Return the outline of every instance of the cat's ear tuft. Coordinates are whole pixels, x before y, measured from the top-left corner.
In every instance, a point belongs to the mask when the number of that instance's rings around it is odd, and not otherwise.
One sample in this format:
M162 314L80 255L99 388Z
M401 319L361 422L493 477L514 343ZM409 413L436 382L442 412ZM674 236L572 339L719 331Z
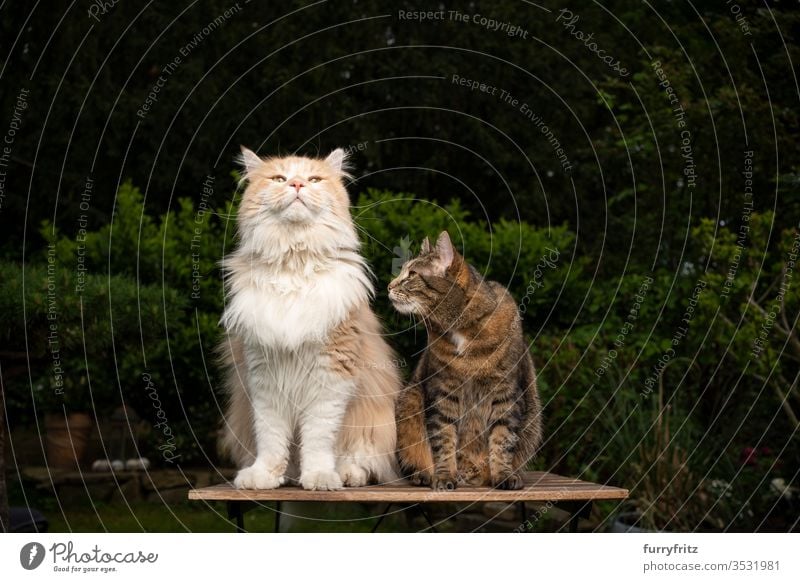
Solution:
M420 249L421 254L427 254L431 252L431 246L430 241L428 237L425 237L421 244L421 251Z
M455 253L455 250L452 244L451 240L447 231L442 231L437 239L436 246L436 252L442 264L445 268L449 268L453 261Z
M241 147L241 152L238 158L239 163L241 164L244 171L244 176L246 179L250 175L263 164L263 160L255 153L251 150L242 145Z
M325 161L336 173L346 174L348 167L347 161L348 155L343 148L337 148L328 155Z

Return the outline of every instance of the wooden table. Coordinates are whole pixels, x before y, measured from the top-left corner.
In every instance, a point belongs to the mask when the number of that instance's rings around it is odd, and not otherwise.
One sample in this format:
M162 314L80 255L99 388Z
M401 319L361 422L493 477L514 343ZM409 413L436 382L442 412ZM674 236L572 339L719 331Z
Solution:
M427 504L443 502L504 502L519 505L523 526L528 519L525 502L548 503L570 513L569 531L576 532L580 518L588 517L594 500L622 500L628 497L628 490L589 482L545 472L525 472L523 489L511 491L482 487L461 487L452 491L436 492L426 487L416 487L405 484L368 486L355 488L347 488L337 491L308 491L292 485L271 490L236 490L230 483L190 490L188 496L190 500L223 501L227 503L229 518L235 521L238 531L243 533L243 514L264 502L274 502L276 506L275 532L279 530L280 502L290 501L387 503L386 509L372 531L377 530L388 510L395 505L408 507L420 511L435 532L435 528L425 508Z

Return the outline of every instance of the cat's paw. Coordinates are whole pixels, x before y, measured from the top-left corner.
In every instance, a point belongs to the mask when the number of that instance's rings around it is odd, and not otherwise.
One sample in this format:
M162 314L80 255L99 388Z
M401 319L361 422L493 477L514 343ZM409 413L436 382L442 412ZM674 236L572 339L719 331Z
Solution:
M482 485L480 472L477 470L465 470L463 471L459 471L456 476L456 479L458 486L462 486L475 485L480 486Z
M457 476L443 473L441 474L434 474L431 480L431 489L435 491L452 491L456 489L457 485Z
M234 481L234 487L238 489L274 489L279 487L286 482L283 475L277 475L262 465L255 464L238 471Z
M309 471L301 474L299 481L302 487L307 490L338 490L343 488L342 480L338 473L334 471Z
M364 468L354 463L349 463L339 469L339 474L344 485L348 487L359 487L367 485L369 474Z
M492 475L491 480L493 487L498 489L513 490L517 490L523 488L523 481L521 476L516 473L500 473L502 474Z
M408 478L411 485L416 486L430 486L432 477L430 473L426 471L419 471L411 474Z

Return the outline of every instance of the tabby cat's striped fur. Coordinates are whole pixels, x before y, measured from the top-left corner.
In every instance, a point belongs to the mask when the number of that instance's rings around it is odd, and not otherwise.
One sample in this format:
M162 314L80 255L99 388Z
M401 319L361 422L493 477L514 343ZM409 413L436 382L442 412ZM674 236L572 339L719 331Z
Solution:
M389 295L397 311L421 315L428 331L428 343L410 382L398 399L396 413L398 437L398 454L401 466L414 484L429 485L434 489L453 489L459 484L486 485L507 489L522 488L521 472L534 455L541 441L541 408L537 390L534 366L524 338L517 305L506 289L498 283L486 280L455 251L447 233L443 231L433 249L426 238L419 256L410 260L389 286Z

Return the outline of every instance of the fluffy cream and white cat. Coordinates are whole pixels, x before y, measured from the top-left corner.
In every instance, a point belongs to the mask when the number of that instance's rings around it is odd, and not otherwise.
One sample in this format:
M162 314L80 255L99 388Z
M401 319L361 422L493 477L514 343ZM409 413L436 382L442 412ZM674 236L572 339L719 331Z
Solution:
M262 158L243 147L241 160L247 185L238 213L238 247L223 262L228 300L221 321L227 332L221 348L227 371L228 402L224 420L223 447L240 468L233 483L238 488L273 489L296 477L305 489L331 490L396 479L394 406L401 384L391 351L381 335L381 327L369 304L373 288L351 216L345 185L345 153L339 148L324 159L301 157Z

